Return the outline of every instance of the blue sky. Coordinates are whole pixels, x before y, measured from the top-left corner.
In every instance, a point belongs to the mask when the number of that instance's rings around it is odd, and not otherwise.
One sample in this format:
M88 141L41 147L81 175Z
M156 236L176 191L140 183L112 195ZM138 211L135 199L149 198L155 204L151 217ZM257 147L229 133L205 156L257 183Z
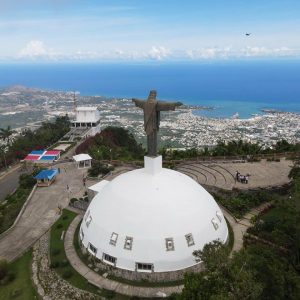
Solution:
M169 61L241 59L264 58L269 59L300 58L300 0L214 0L200 1L154 0L150 1L138 0L123 1L53 0L0 0L0 61L109 61L148 60ZM246 37L245 32L252 32L251 36Z

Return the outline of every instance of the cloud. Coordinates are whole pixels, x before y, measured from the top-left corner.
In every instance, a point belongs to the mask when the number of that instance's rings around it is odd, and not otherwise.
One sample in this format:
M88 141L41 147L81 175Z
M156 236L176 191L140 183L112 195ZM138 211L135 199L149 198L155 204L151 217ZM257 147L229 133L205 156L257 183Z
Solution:
M186 53L189 58L194 59L209 59L222 58L224 59L230 57L231 47L220 48L216 47L210 47L208 48L204 48L193 50L187 50Z
M54 59L58 58L59 54L55 52L51 49L46 49L46 48L43 42L39 40L32 40L27 43L23 49L21 49L18 55L18 58L37 59L41 58L46 59Z
M235 49L230 46L221 48L219 47L211 47L198 49L188 50L186 52L186 56L191 59L196 60L222 59L246 58L257 57L268 57L272 58L281 57L290 57L299 55L299 51L286 47L271 48L263 47L256 46L252 47L237 48Z
M77 50L66 53L60 53L48 47L41 40L31 40L22 48L14 59L20 60L53 61L138 61L152 60L161 61L200 60L219 60L245 58L260 58L295 57L300 55L299 50L289 48L284 46L275 48L270 48L258 46L239 48L233 48L232 46L222 47L210 47L186 50L178 49L169 49L163 46L153 46L149 49L131 50L118 49L96 50L92 51L86 50Z
M242 56L251 57L267 57L265 56L276 57L291 56L297 52L293 49L286 47L273 48L261 47L247 47L243 49L242 48L241 54Z
M162 60L170 56L172 52L168 49L162 46L153 46L146 55L146 57L147 57L154 60Z

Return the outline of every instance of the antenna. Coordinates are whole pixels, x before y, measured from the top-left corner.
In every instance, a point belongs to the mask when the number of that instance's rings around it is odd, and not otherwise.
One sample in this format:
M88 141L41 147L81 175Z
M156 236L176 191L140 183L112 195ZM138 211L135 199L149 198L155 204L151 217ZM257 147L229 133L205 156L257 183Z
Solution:
M73 95L74 108L74 112L76 112L77 104L76 96L76 92L74 90Z

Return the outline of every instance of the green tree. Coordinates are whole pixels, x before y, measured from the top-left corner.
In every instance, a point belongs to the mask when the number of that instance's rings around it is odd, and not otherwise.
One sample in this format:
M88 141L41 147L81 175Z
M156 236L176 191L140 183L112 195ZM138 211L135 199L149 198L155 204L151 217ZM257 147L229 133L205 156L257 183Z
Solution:
M0 156L2 161L3 161L5 168L6 170L7 168L7 164L6 155L7 147L4 145L0 145Z
M249 269L246 262L234 256L231 260L228 255L228 248L219 241L215 241L204 246L203 250L195 251L194 254L197 261L202 261L204 267L204 271L199 273L187 273L185 276L183 293L177 297L181 300L213 300L228 299L237 300L244 299L255 300L259 298L262 292L262 287L260 283L256 282L254 275Z
M0 128L0 138L9 145L11 141L11 137L15 132L16 134L16 131L11 129L10 125L9 127L8 125L7 128Z

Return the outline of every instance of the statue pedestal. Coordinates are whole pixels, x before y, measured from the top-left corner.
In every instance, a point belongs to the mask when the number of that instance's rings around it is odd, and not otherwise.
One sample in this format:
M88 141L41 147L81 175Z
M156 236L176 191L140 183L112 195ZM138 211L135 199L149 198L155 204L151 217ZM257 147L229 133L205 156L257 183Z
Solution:
M152 175L154 175L158 173L162 170L162 156L158 156L154 157L145 156L144 159L144 168L146 172Z

